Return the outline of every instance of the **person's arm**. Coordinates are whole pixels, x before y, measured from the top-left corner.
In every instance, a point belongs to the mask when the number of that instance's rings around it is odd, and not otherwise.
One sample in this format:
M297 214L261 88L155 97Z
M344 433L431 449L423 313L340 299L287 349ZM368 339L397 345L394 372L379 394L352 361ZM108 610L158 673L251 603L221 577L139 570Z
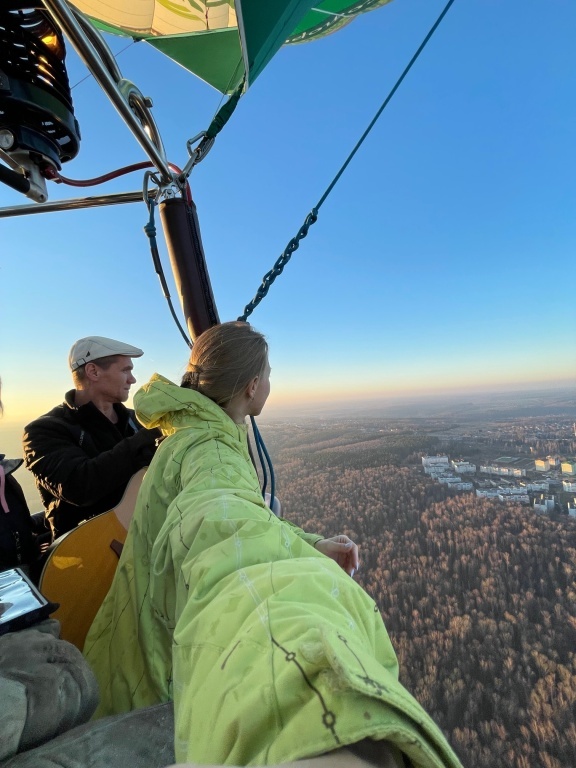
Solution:
M293 533L323 554L336 562L351 576L359 569L358 546L345 535L341 535L330 538L325 538L318 534L308 533L285 518L277 517L278 521L289 528ZM270 511L259 491L257 475L252 464L247 464L248 474L238 476L239 485L236 489L232 488L227 489L231 504L236 492L242 499L242 504L249 502ZM204 482L197 470L196 461L190 461L190 456L182 460L181 469L182 484L184 489L188 486L198 489ZM205 472L208 468L209 484L210 488L216 485L214 467L209 462L203 468ZM222 476L223 486L229 483L229 473L225 472ZM185 490L183 496L187 495Z
M66 425L49 420L39 419L28 426L24 436L23 443L26 467L33 473L38 483L54 496L78 507L91 505L111 492L127 483L132 475L141 468L149 464L155 449L155 440L160 434L158 430L140 430L134 435L124 439L110 450L101 453L95 457L89 457L78 443L75 435Z
M317 534L311 534L307 533L286 519L280 518L282 522L290 527L293 532L323 554L334 560L351 576L359 569L358 546L347 536L343 534L329 538L324 538Z
M318 540L314 546L316 549L339 564L346 573L352 577L359 568L358 547L347 535L342 534L330 538Z
M282 517L277 518L284 524L288 526L292 531L295 534L312 546L315 547L316 544L324 538L320 534L308 533L288 520Z

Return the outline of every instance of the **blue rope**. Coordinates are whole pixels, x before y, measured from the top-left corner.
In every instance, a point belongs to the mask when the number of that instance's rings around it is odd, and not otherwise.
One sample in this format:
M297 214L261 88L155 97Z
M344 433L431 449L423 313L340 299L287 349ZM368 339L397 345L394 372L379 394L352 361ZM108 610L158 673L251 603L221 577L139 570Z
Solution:
M262 494L264 498L267 485L267 478L266 467L264 463L264 459L262 454L264 454L270 475L270 494L271 498L270 507L272 510L275 496L275 478L273 466L271 459L253 416L250 417L255 439L257 449L262 468L264 480L262 488Z
M265 462L261 444L261 439L259 431L253 416L250 416L254 437L256 447L263 475L263 481L261 491L264 499L268 480Z

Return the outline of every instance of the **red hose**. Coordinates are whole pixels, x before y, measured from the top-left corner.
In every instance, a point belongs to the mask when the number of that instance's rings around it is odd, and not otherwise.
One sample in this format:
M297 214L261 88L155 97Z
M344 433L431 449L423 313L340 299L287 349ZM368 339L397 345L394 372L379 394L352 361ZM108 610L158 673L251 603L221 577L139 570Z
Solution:
M98 185L109 181L132 172L155 167L153 163L149 161L142 162L129 165L95 178L82 180L74 180L61 175L56 169L51 166L46 167L43 171L44 177L57 183L62 183L69 186L78 187L86 187ZM189 183L186 180L186 199L189 204L193 202ZM182 173L181 169L172 163L168 163L169 167L180 176Z

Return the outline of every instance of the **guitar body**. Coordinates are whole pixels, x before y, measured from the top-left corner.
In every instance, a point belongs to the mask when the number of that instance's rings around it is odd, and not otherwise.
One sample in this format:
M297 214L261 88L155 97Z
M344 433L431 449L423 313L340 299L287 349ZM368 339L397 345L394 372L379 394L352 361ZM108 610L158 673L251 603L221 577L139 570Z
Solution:
M60 621L62 639L69 641L82 650L87 633L98 610L111 585L118 563L121 550L126 538L129 524L133 514L138 493L146 468L143 468L131 478L123 497L117 507L82 523L74 529L60 537L52 545L40 578L39 589L47 599L60 605L59 609L50 616Z

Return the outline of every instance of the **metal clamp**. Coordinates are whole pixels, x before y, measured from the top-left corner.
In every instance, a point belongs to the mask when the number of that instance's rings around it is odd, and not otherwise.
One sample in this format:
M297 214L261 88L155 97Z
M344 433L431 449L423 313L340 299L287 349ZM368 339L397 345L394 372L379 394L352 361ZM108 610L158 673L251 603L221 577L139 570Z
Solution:
M146 171L143 180L142 197L149 210L152 204L156 204L162 199L175 198L182 192L177 180L167 183L163 183L157 172L153 171ZM151 181L156 186L156 190L152 192L148 189Z
M144 96L134 83L123 78L117 82L117 86L120 92L151 140L164 157L165 152L162 140L156 124L152 117L150 110L153 104L151 98Z
M214 144L215 138L207 138L207 132L203 131L187 141L186 146L190 158L184 167L178 179L179 181L184 182L190 174L194 166L201 162L206 156Z

